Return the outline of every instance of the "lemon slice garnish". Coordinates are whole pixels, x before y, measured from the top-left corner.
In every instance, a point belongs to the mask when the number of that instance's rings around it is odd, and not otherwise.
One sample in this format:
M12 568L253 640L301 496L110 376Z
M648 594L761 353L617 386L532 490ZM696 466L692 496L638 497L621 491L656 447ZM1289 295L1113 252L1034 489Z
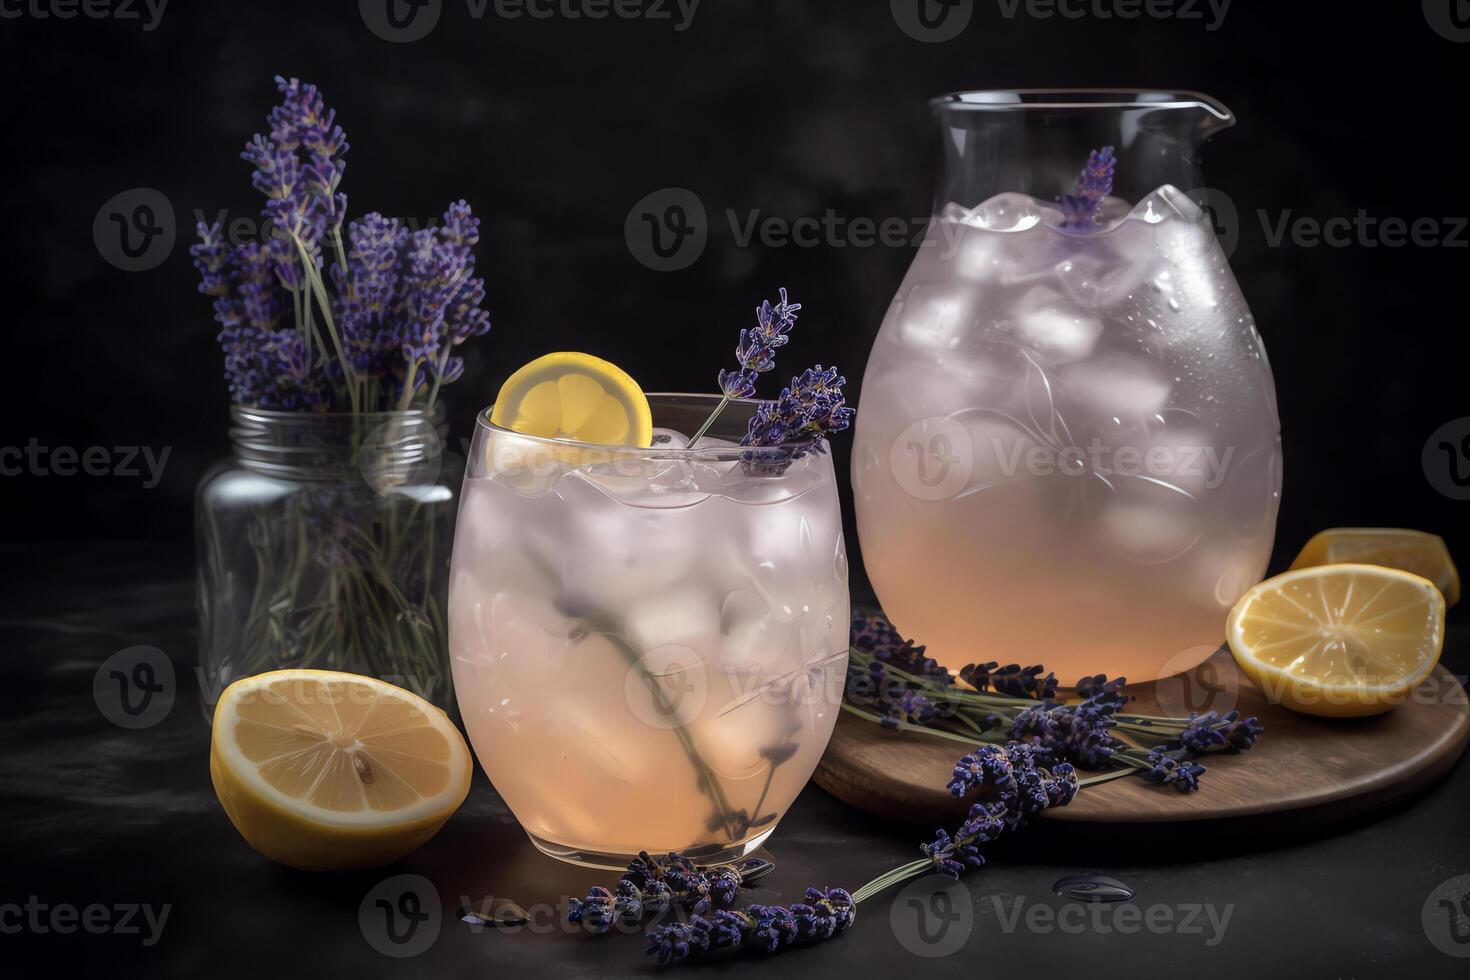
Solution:
M1237 663L1270 699L1304 713L1333 717L1348 717L1382 713L1403 702L1411 689L1432 670L1443 648L1446 603L1443 595L1431 580L1398 569L1366 564L1334 564L1289 571L1256 585L1240 599L1227 620L1227 640Z
M494 424L513 431L539 437L567 439L597 445L649 447L652 440L652 419L649 404L640 387L628 374L606 360L580 352L558 352L541 356L515 371L500 389L490 418Z
M1333 528L1315 534L1290 566L1294 569L1340 563L1370 564L1398 568L1427 578L1436 584L1451 607L1458 601L1460 593L1459 575L1442 537L1420 531L1397 528Z
M374 678L333 671L289 669L249 677L232 683L220 697L213 720L210 768L215 791L232 823L255 850L287 866L310 870L378 867L406 855L430 839L467 797L472 768L471 756L457 728L440 709L409 692Z

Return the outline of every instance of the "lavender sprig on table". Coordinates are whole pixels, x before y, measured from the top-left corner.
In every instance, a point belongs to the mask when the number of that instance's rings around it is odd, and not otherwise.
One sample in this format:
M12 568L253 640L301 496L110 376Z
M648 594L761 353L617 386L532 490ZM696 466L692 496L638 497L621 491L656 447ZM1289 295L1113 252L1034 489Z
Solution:
M1078 680L1075 700L1059 700L1057 679L1039 666L971 664L958 671L965 688L877 614L855 614L843 710L893 729L917 732L966 744L1013 742L1027 744L1043 764L1065 763L1099 773L1083 780L1088 785L1133 775L1186 792L1196 790L1205 768L1192 760L1209 753L1249 750L1263 730L1256 718L1212 712L1184 719L1126 713L1129 696L1123 693L1124 679L1093 675ZM957 763L950 790L960 797L982 776L969 754Z
M842 708L874 721L974 744L963 732L977 727L976 718L988 718L996 734L957 761L948 788L957 799L984 792L989 798L973 803L964 821L952 831L943 828L919 848L923 857L888 871L851 892L841 888L808 888L805 903L735 907L741 880L724 877L725 887L716 889L708 876L728 873L724 867L702 873L680 854L654 859L645 852L630 865L616 891L595 887L585 900L573 901L569 918L596 933L678 907L688 918L648 929L645 952L670 965L747 952L769 954L830 939L853 926L860 903L906 880L931 872L956 877L985 863L982 846L1021 828L1049 808L1068 805L1084 787L1131 773L1182 792L1195 791L1204 768L1191 760L1200 753L1249 749L1262 730L1256 719L1212 712L1180 719L1124 714L1123 679L1092 674L1077 681L1078 702L1056 701L1057 679L1039 667L969 665L961 674L967 690L880 615L854 615L848 689ZM925 724L911 718L921 700L930 707L945 706L954 712ZM1097 777L1079 778L1075 757L1116 768ZM876 699L894 715L879 716L868 710ZM662 884L661 901L649 902L647 894ZM1135 743L1152 739L1156 744L1146 750Z
M1116 159L1113 146L1105 146L1098 150L1091 151L1088 161L1079 176L1073 193L1064 195L1058 199L1064 216L1063 228L1085 231L1095 228L1095 216L1102 202L1112 191Z
M895 868L851 892L841 888L807 888L806 901L788 907L753 904L744 909L724 908L710 914L696 913L684 921L649 929L645 951L665 964L680 964L718 954L734 954L742 952L777 953L794 946L821 942L844 932L854 924L860 903L902 882L932 872L958 878L964 871L985 864L981 846L1020 828L1047 808L1068 805L1080 789L1074 768L1066 762L1044 767L1030 746L1014 743L1004 746L984 746L976 751L978 764L989 774L983 785L996 791L996 800L973 804L966 819L952 832L942 829L918 848L923 857Z

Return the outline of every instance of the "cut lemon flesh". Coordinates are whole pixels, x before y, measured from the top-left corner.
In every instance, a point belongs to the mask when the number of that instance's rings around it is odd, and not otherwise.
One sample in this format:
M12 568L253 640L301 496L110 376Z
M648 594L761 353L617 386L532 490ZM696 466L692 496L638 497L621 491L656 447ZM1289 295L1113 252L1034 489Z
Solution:
M1367 564L1332 564L1289 571L1256 585L1240 599L1227 620L1227 640L1237 663L1270 699L1304 713L1333 717L1379 714L1403 702L1413 688L1432 670L1443 648L1446 600L1432 581L1399 569Z
M229 818L252 847L280 863L308 870L377 867L402 857L431 838L467 796L472 768L471 756L459 731L441 710L409 692L373 678L333 671L296 669L275 671L236 681L225 690L216 707L212 731L210 769L215 790Z
M650 407L640 387L626 372L607 361L585 353L559 352L542 356L521 367L502 385L492 411L491 422L503 428L537 437L567 439L596 445L649 447L652 440L652 421Z
M1363 563L1398 568L1424 577L1435 583L1451 607L1458 601L1460 593L1459 575L1443 539L1439 536L1415 530L1396 528L1332 528L1314 535L1293 562L1291 569L1341 563Z

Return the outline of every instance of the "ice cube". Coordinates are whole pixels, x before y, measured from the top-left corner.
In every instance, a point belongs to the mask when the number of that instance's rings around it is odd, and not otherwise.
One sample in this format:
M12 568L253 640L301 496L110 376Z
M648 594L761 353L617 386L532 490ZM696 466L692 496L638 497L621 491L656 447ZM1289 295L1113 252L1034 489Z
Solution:
M1172 392L1173 385L1158 363L1150 359L1126 354L1112 354L1069 367L1062 390L1062 397L1069 405L1081 409L1084 418L1089 417L1099 426L1110 418L1129 420L1146 419L1163 410Z
M949 202L939 211L939 219L944 222L949 222L957 224L965 224L978 227L980 223L974 213L974 209L964 207L955 202Z
M1018 343L1036 352L1043 361L1054 364L1064 364L1082 360L1090 356L1103 331L1102 322L1049 287L1039 286L1031 289L1017 302L1015 318L1010 322L1012 335Z
M660 427L653 427L651 447L658 449L675 449L684 448L688 442L688 437L683 433L673 429ZM700 445L702 446L709 440L701 439Z
M638 507L625 507L601 495L585 491L567 496L568 523L561 566L564 589L571 599L614 614L642 597L685 581L693 565L699 541L688 521L682 517L690 512Z
M720 627L723 637L723 662L734 670L771 670L796 637L795 622L778 620L772 613L769 603L755 591L748 589L736 589L727 595L721 608Z
M1131 560L1145 564L1159 564L1177 559L1193 548L1203 534L1205 507L1199 499L1170 485L1140 478L1115 478L1097 517L1096 530L1104 544L1120 551Z
M1172 185L1166 183L1145 197L1129 211L1128 217L1155 224L1170 218L1175 218L1188 222L1199 222L1203 213L1199 206L1187 195Z
M685 583L651 594L635 601L626 608L623 618L627 638L641 652L664 646L677 644L699 649L711 649L721 631L721 611L708 587Z
M1055 265L1055 273L1063 288L1073 300L1093 309L1099 309L1124 300L1140 285L1158 263L1149 242L1139 254L1130 256L1120 251L1112 240L1107 241L1091 238L1076 240L1073 253Z
M971 288L964 284L921 283L910 288L898 313L899 338L904 345L922 352L936 355L956 348L975 325L975 297Z
M1016 232L1028 230L1040 223L1041 215L1037 200L1028 195L1011 192L1003 192L984 201L971 212L971 223L991 231L1004 232Z

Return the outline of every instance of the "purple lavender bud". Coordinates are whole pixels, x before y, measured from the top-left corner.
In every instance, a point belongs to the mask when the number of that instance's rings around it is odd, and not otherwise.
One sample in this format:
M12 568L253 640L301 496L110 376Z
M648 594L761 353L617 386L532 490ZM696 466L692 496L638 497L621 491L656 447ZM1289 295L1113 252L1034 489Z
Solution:
M775 352L789 341L789 333L795 323L801 304L789 304L787 290L783 286L778 290L781 301L774 307L766 300L756 310L757 323L755 327L741 330L736 350L738 370L728 372L721 368L717 377L722 393L730 398L747 398L754 395L759 374L771 370L774 366Z
M1204 767L1190 761L1177 759L1163 751L1155 749L1149 752L1146 760L1152 768L1141 773L1145 780L1163 785L1170 785L1182 793L1199 790L1198 777L1206 771Z
M1095 215L1102 201L1111 193L1116 163L1113 146L1106 146L1099 150L1091 151L1088 162L1079 175L1074 192L1058 199L1064 215L1063 228L1075 230L1092 230L1095 226Z
M796 445L798 457L808 450L821 451L823 437L849 428L855 410L845 406L842 390L845 380L834 368L823 369L820 364L794 378L774 402L763 402L749 421L741 446L764 447Z

